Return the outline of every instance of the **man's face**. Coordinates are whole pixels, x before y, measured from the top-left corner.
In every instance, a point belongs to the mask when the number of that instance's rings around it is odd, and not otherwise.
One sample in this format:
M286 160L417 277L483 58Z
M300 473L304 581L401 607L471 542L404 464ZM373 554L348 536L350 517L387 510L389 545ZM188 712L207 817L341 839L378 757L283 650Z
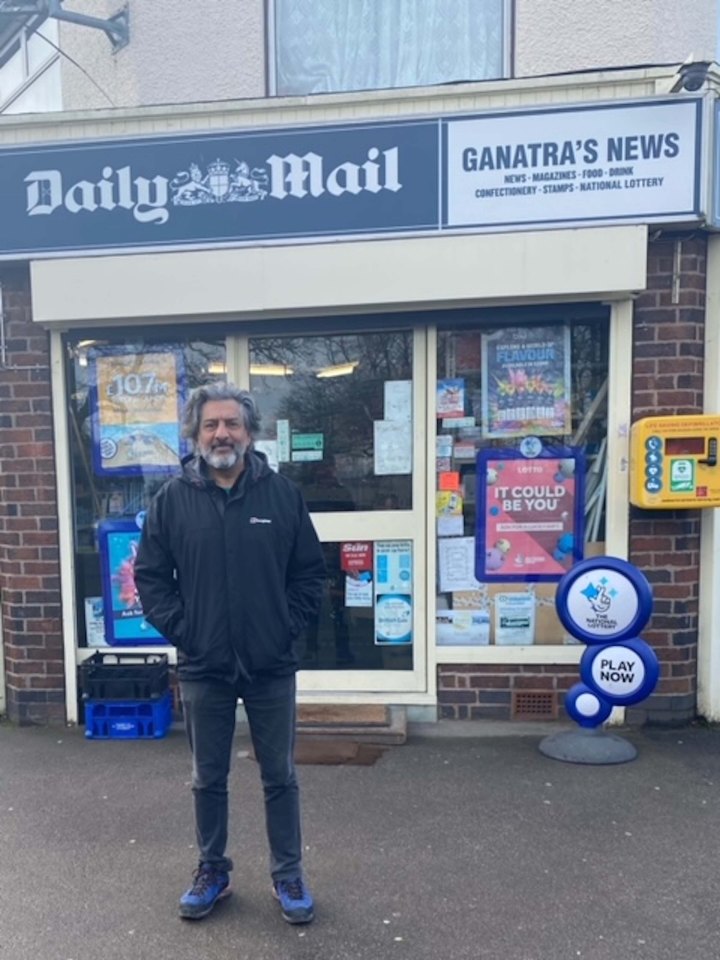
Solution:
M201 457L213 468L219 470L230 470L243 458L250 444L251 439L245 425L244 413L240 405L235 400L209 400L203 405L197 442Z

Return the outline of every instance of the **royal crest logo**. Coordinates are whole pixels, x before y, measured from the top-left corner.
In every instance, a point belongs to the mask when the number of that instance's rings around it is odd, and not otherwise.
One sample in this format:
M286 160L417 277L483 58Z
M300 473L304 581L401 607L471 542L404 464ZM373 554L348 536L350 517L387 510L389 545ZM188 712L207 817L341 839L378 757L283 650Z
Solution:
M219 158L207 165L205 176L198 164L192 163L187 171L179 171L169 183L172 204L180 206L191 206L210 203L243 202L251 202L264 199L268 193L269 178L266 169L262 167L250 168L246 162L235 160L234 170L231 164Z

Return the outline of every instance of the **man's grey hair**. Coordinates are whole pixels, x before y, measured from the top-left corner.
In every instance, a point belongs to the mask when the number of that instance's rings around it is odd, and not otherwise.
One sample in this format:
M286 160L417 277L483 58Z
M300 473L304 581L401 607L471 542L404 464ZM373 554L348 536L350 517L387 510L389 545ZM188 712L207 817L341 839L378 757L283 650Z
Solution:
M245 421L245 426L252 439L256 437L260 427L260 416L254 399L250 393L237 387L233 384L228 382L215 382L197 388L193 390L183 412L182 427L182 436L196 442L199 435L203 407L206 402L232 400L238 403L243 413Z

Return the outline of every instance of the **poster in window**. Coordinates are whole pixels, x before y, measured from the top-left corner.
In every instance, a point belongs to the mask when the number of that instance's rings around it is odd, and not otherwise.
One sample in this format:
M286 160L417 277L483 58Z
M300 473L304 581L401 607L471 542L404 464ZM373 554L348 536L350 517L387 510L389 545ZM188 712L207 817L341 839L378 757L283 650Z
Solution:
M126 347L92 349L88 353L92 426L93 471L100 476L131 476L149 473L175 473L186 450L180 434L181 409L183 404L184 382L183 358L181 352L173 348L154 349L145 348L135 352Z
M515 450L484 450L477 457L477 528L475 542L475 576L479 582L525 582L558 580L583 556L584 484L584 459L581 449L574 447L546 447L538 458L528 459Z
M104 618L103 601L102 597L86 597L84 601L85 622L86 632L86 643L88 647L103 647L108 646L105 636L105 625Z
M437 610L436 615L436 643L440 646L480 646L489 644L490 620L488 611L478 610Z
M111 520L99 524L98 533L102 583L102 593L106 643L110 646L130 646L163 644L167 642L155 628L145 619L134 579L134 566L140 538L140 529L134 520Z
M402 421L386 420L382 421L374 421L374 472L376 476L401 475L408 475L412 473L412 431L409 421Z
M506 645L533 645L535 635L536 601L535 594L528 592L502 592L496 594L494 599L495 613L495 644L499 646Z
M412 644L412 599L410 595L384 594L376 597L375 616L375 645L404 644Z
M463 418L465 406L465 381L461 378L455 379L445 379L437 381L436 408L436 414L438 418Z
M399 645L412 643L413 608L412 597L412 541L396 540L398 541L377 541L374 546L374 583L375 601L374 624L376 645Z
M340 566L345 575L345 607L373 608L373 544L369 541L355 541L340 543Z
M487 438L505 438L532 435L553 436L566 435L571 432L571 347L569 326L553 326L509 328L483 335L482 408L483 436Z
M475 541L473 537L439 537L438 542L438 580L439 592L444 593L475 590L478 585L474 572Z

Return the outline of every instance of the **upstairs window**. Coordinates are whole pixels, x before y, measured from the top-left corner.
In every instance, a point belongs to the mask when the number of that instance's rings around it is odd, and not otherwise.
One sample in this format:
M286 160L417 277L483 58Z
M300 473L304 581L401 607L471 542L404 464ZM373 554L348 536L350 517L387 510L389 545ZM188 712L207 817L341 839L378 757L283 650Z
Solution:
M498 78L506 72L507 24L507 0L272 0L272 34L274 46L274 93L280 96L418 86Z
M56 47L59 41L57 20L48 19L41 23L26 24L10 38L0 50L0 113L42 112L61 109L59 52Z

